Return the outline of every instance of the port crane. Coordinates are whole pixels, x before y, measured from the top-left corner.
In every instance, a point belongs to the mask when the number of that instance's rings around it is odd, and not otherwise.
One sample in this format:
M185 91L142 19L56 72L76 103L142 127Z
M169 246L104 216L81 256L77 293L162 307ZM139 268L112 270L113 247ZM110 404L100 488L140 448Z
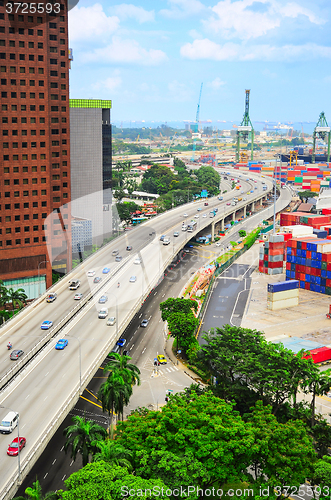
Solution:
M196 140L198 138L199 128L199 124L200 106L201 96L203 84L202 82L201 85L198 103L197 107L196 118L193 130L194 133L193 138L193 146L191 162L195 160Z
M314 129L313 136L313 144L312 159L312 163L315 163L316 147L316 138L318 137L324 141L325 141L327 136L327 162L331 161L330 160L330 128L328 125L324 112L320 112L319 119Z
M254 133L254 129L251 121L249 115L249 102L250 90L245 90L245 112L241 124L237 128L237 140L236 161L238 162L240 158L240 138L247 140L250 133L251 141L251 160L253 160Z

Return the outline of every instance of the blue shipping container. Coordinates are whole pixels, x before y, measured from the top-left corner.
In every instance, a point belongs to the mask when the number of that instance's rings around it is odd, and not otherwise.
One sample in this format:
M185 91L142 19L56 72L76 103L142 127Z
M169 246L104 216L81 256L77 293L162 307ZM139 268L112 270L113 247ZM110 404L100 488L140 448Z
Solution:
M276 293L277 292L295 289L300 287L299 286L299 281L294 279L290 281L285 281L281 282L273 283L268 284L268 292ZM295 275L294 271L291 271L291 277L295 278ZM288 271L286 271L286 276L288 276Z

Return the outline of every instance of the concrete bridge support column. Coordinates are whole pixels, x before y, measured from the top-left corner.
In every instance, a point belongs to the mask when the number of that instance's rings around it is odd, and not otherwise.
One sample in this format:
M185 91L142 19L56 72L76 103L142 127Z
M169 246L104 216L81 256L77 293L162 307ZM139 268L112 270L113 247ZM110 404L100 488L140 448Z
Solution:
M255 202L253 202L252 205L251 211L254 212L255 208Z
M215 222L212 222L211 227L211 241L214 242L215 240Z
M233 212L232 219L234 222L236 219L236 212Z
M224 219L222 219L221 222L221 230L223 233L224 229Z
M247 207L245 204L244 209L244 215L243 213L245 219L246 215L246 211Z

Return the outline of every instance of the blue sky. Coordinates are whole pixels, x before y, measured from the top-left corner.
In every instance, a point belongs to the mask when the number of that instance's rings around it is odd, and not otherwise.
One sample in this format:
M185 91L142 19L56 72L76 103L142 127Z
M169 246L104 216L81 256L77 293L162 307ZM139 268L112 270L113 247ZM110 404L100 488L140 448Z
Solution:
M245 89L251 89L250 114L252 121L316 122L320 112L324 111L330 125L331 119L331 25L331 0L220 0L134 0L130 3L119 3L107 1L81 0L69 13L69 37L74 59L70 73L70 97L75 98L113 99L112 117L114 121L142 120L164 122L191 120L195 118L201 83L203 82L200 110L200 120L241 121L244 111Z

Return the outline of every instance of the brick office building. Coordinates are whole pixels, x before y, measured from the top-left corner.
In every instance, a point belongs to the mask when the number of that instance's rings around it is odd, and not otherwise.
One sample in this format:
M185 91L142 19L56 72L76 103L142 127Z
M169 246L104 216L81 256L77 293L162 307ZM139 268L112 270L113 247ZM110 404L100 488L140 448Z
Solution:
M58 5L58 13L31 12L25 13L8 8L8 2L0 0L0 91L1 95L0 152L0 279L15 289L22 286L30 298L37 297L37 292L42 292L52 284L52 267L64 271L71 270L70 206L69 91L68 27L66 0L51 5ZM38 5L44 4L28 4L29 8ZM46 216L48 228L44 227Z

